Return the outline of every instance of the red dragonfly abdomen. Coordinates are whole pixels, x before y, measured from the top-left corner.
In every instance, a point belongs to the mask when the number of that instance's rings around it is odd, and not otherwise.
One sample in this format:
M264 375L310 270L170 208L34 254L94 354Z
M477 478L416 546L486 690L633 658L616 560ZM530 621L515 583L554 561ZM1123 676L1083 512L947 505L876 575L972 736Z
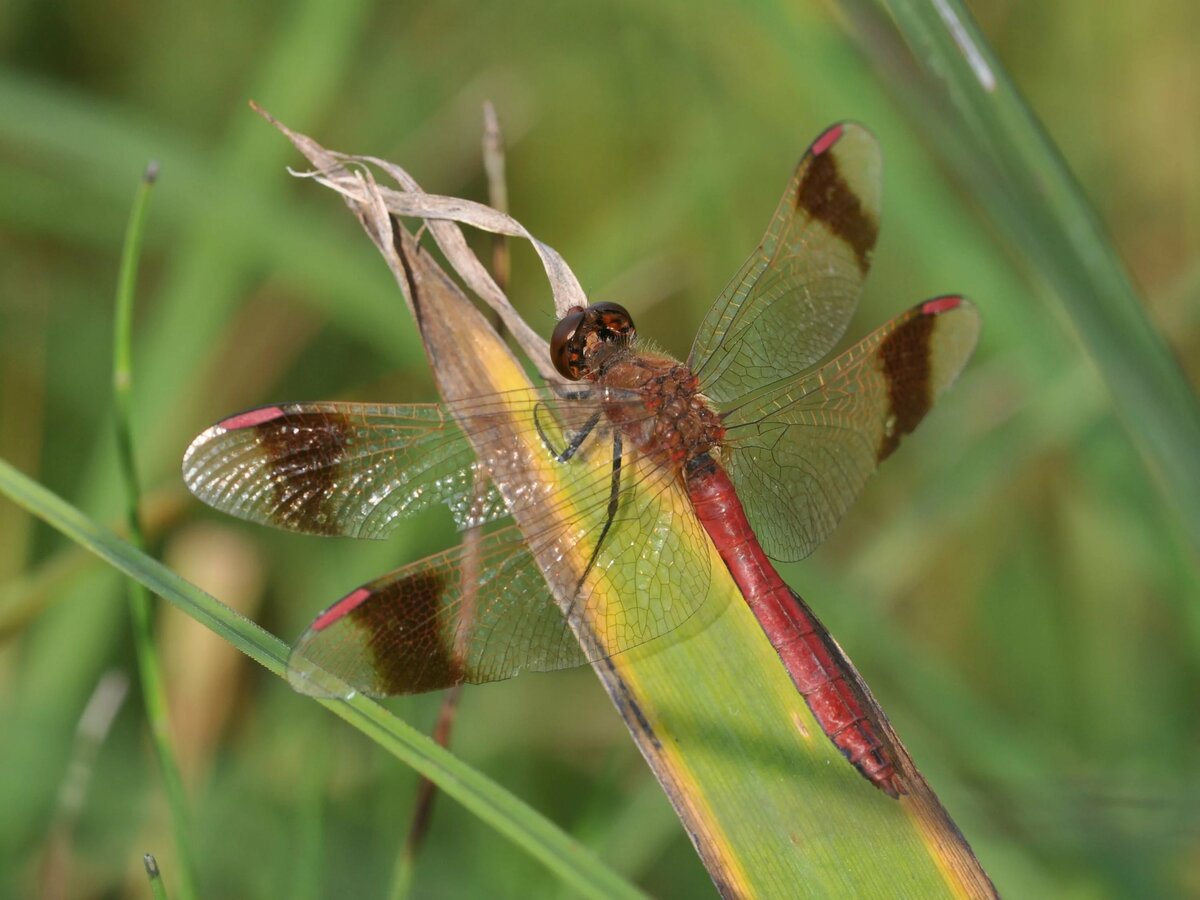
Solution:
M696 513L794 683L823 730L862 775L893 797L903 792L892 761L853 685L858 681L831 638L801 598L783 581L761 548L727 474L707 453L693 459L687 467L687 489Z

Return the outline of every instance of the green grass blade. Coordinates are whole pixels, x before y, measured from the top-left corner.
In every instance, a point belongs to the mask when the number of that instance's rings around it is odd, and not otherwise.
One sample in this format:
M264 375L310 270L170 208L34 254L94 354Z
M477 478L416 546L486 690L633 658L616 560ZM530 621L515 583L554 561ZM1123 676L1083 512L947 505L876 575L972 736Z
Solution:
M1195 547L1200 546L1200 405L1168 343L1150 321L1125 266L1071 172L959 0L920 2L884 0L884 5L932 84L947 96L957 117L946 128L967 145L958 149L957 158L970 169L962 173L967 184L975 186L992 219L1051 286L1109 388L1115 410L1162 491L1165 501L1187 530ZM935 90L917 96L936 96Z
M318 701L408 766L436 783L440 789L545 865L581 896L603 898L643 896L638 890L599 862L591 853L519 799L456 759L453 755L370 700L358 695L347 701ZM280 678L284 678L289 648L281 641L145 554L106 530L68 503L0 459L0 491L21 507L177 607Z
M140 551L146 548L140 513L141 498L133 433L133 378L131 340L136 279L150 194L157 177L158 165L151 162L142 179L131 213L125 237L117 286L113 363L115 428L119 463L126 496L126 520L132 542ZM172 744L167 698L162 667L154 642L152 598L143 585L129 581L130 612L142 694L153 746L162 776L178 857L179 893L186 900L196 896L190 816L177 757Z

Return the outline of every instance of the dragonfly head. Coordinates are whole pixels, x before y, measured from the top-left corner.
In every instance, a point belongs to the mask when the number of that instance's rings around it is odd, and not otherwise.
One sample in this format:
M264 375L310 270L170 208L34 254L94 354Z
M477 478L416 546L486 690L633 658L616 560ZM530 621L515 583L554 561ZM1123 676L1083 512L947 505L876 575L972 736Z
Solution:
M633 321L627 310L616 303L602 302L583 307L573 307L557 325L550 341L550 355L557 371L569 380L578 380L586 376L598 374L605 366L607 357L626 348L637 335Z

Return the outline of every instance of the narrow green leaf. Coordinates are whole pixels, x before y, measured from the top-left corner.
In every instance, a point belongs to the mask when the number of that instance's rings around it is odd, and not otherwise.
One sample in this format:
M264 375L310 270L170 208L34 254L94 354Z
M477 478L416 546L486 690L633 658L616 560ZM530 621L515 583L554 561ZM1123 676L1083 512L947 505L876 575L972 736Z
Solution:
M960 0L881 0L927 77L929 89L911 94L925 120L942 116L941 130L954 138L932 142L949 153L995 223L1051 287L1109 388L1116 412L1160 488L1164 499L1188 532L1196 549L1200 544L1200 403L1167 342L1153 325L1121 259L1061 155L1020 94ZM948 98L953 115L947 115L939 93Z
M437 784L439 788L545 865L580 895L599 898L643 896L638 890L600 863L592 854L519 799L456 759L453 755L370 700L357 695L348 701L328 700L318 701L407 765ZM284 678L289 648L280 640L105 529L65 501L0 459L0 493L189 615L275 675Z

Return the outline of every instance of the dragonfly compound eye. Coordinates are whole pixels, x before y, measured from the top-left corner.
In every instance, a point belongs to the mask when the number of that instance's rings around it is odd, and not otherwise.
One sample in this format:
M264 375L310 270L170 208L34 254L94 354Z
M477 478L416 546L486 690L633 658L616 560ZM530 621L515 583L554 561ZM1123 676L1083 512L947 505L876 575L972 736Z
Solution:
M608 342L619 341L623 343L629 343L635 336L636 332L632 318L628 311L620 305L612 302L595 303L586 310L591 314L591 320L595 322L599 340Z
M571 380L579 380L592 371L598 360L591 356L605 346L629 344L636 334L631 316L623 307L615 303L605 302L590 305L586 308L573 307L556 327L551 338L550 350L552 361L560 374Z
M584 375L583 342L583 330L580 326L584 323L586 311L581 307L573 307L558 323L551 337L550 346L551 359L557 371L566 378L572 380L578 380Z

